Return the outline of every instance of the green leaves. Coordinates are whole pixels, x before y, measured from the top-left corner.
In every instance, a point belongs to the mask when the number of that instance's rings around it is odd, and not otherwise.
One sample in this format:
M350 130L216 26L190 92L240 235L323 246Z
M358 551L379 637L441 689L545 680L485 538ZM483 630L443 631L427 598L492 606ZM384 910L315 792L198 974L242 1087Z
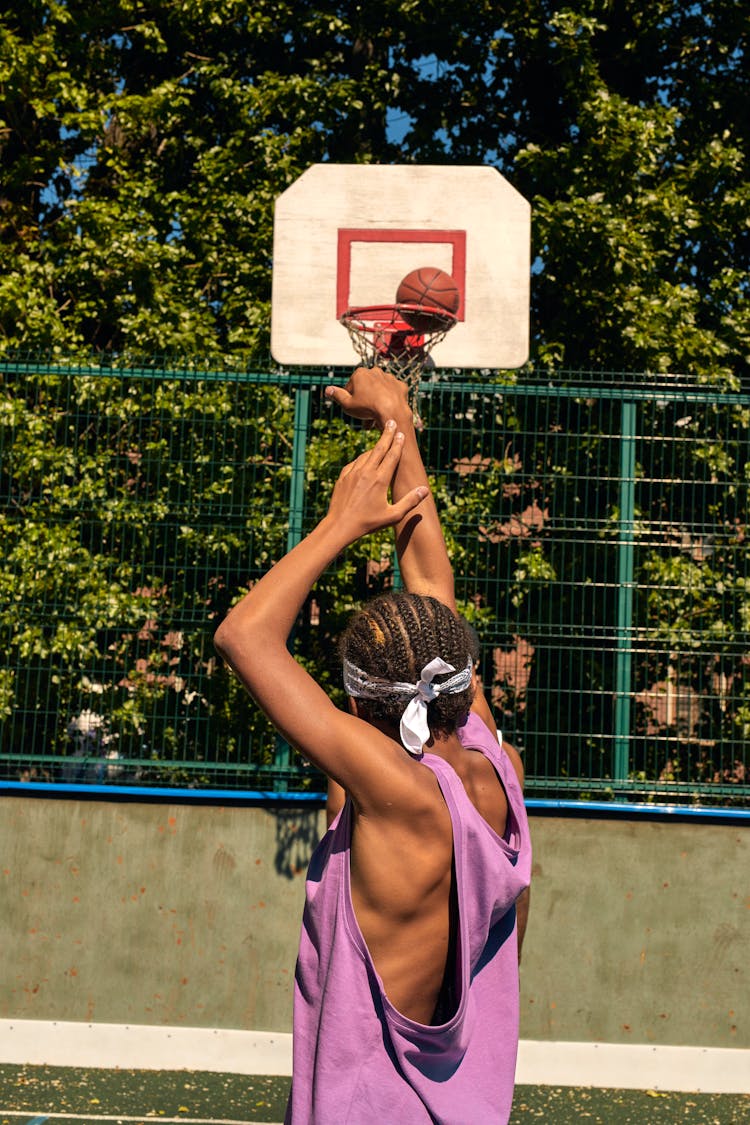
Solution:
M0 78L4 87L1 321L5 348L105 349L129 358L179 353L267 360L273 200L308 165L319 160L496 163L534 203L536 270L532 294L535 354L545 363L698 372L704 381L731 384L749 351L743 261L748 245L747 124L750 106L742 20L730 0L713 5L710 12L660 0L647 9L631 0L615 9L480 4L335 7L322 11L307 3L246 6L234 0L168 3L152 11L135 0L111 0L93 7L74 0L66 4L33 4L1 16ZM388 117L401 122L397 137L388 137Z
M101 372L96 376L5 376L0 391L0 436L3 509L0 519L0 549L6 564L0 576L0 628L7 671L0 678L0 706L10 721L0 729L2 750L19 753L33 725L36 750L57 754L74 750L67 727L81 715L95 715L101 737L90 749L95 758L104 744L117 751L130 777L148 760L205 760L204 727L208 713L224 715L225 697L237 694L228 674L216 675L211 637L216 624L236 594L226 575L258 576L285 548L291 399L276 388L176 380L125 379ZM262 754L268 725L247 700L236 712L247 717L239 743L245 763ZM237 749L239 736L222 737L220 717L213 753L226 764L230 741Z
M577 5L393 2L320 6L287 0L170 0L154 7L137 0L29 2L0 9L0 355L94 363L91 378L37 377L0 387L0 437L6 501L0 539L18 581L0 577L9 650L33 660L49 709L40 738L70 748L51 715L109 714L107 735L142 756L147 730L162 731L146 752L160 759L200 745L195 732L209 710L221 717L221 741L228 754L269 756L268 731L230 677L197 673L210 660L209 627L286 545L293 403L282 391L200 379L201 373L268 368L274 200L312 162L491 163L533 202L532 367L679 373L722 392L743 386L750 354L746 267L750 245L749 102L746 13L732 0L687 7L670 0ZM462 432L434 449L435 485L467 615L517 635L524 619L544 631L554 616L572 636L584 617L604 629L606 612L591 609L592 591L608 584L620 517L617 457L606 444L619 425L616 413L581 401L550 404L543 419L533 404L475 397L451 420ZM715 417L682 428L717 557L693 558L687 549L637 551L655 593L638 608L664 644L707 632L722 660L748 617L738 541L746 489L737 452L747 423L736 415L727 431ZM298 646L334 675L328 643L352 602L389 584L395 575L386 537L353 550L323 581L298 635ZM328 417L313 426L306 464L305 526L323 511L336 468L362 448L363 435ZM103 378L101 361L117 367L191 367L194 381ZM666 482L660 503L687 511L686 486L674 484L666 447L652 478ZM591 731L603 727L595 692L607 697L612 671L604 657L591 667ZM535 674L552 683L559 674L552 649L537 644ZM0 714L22 688L10 673L0 680ZM645 404L644 432L666 425L659 404ZM639 543L655 517L643 502L634 527ZM61 607L59 620L18 613L31 605ZM554 513L565 512L557 542L549 531ZM560 433L577 434L575 451L562 448ZM444 420L428 419L427 442ZM644 690L659 670L644 671Z

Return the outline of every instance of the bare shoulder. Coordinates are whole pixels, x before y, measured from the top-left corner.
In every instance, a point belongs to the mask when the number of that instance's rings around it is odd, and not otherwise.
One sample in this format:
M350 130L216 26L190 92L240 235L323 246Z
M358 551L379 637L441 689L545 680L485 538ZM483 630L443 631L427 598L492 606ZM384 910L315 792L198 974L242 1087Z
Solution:
M450 869L453 846L453 828L450 813L434 774L426 767L415 762L414 783L408 796L405 788L395 795L392 804L375 809L358 808L354 801L352 833L352 874L360 895L372 904L399 903L401 908L411 909L410 905L443 880Z
M447 808L440 786L434 772L421 762L411 757L399 746L399 767L397 781L392 787L386 800L381 799L375 803L353 797L358 816L369 823L379 823L389 830L394 823L403 834L420 834L432 824L444 825Z

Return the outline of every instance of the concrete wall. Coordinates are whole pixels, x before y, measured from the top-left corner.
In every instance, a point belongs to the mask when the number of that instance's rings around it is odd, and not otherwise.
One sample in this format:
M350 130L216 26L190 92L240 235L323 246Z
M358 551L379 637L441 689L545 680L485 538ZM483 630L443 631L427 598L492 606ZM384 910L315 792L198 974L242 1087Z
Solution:
M324 822L319 811L12 797L0 798L0 1018L173 1025L288 1031L291 1026L291 993L306 864ZM535 868L531 916L522 965L522 1038L749 1048L748 967L750 963L750 839L746 827L697 823L533 817Z
M251 808L12 798L0 801L0 1017L281 1030L290 1028L290 1003L306 862L318 837L318 812L267 811Z
M593 819L533 818L532 825L535 854L531 918L522 964L522 1035L526 1038L750 1048L750 878L750 838L749 827L664 821L654 822Z

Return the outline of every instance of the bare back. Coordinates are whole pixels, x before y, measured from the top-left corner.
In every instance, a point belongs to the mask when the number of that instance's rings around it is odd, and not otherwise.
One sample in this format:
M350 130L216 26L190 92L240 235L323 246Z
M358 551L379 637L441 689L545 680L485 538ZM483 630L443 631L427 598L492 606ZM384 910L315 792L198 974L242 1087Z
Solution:
M408 809L392 807L387 815L353 815L351 867L352 900L358 923L390 1002L400 1013L420 1023L431 1024L445 974L453 923L451 907L453 840L451 819L436 777L428 767L421 764L416 798ZM491 762L479 751L464 748L455 734L429 747L453 767L474 807L499 837L505 833L508 806L505 790Z

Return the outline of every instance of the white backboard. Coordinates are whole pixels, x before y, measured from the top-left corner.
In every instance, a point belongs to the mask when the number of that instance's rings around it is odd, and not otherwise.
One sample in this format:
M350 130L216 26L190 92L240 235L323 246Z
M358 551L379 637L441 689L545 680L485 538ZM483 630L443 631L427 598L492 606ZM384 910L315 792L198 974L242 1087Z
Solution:
M357 362L351 342L338 318L348 306L393 304L399 281L414 268L436 266L454 276L462 296L456 325L432 353L436 367L515 368L527 361L529 345L530 205L495 169L488 166L348 165L314 164L276 200L274 228L271 353L279 364L346 366Z

